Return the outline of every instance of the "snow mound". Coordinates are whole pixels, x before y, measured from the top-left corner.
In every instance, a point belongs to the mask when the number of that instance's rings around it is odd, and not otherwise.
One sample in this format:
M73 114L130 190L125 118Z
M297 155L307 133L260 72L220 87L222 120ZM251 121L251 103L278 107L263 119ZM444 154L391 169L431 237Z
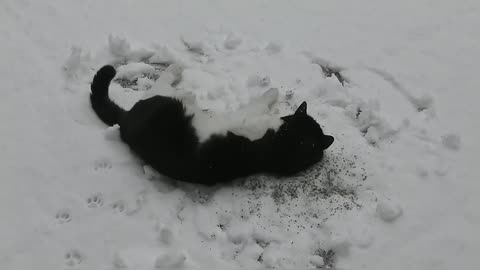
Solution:
M376 210L376 212L381 219L387 222L393 222L403 214L403 210L401 206L397 203L391 200L392 199L382 198L384 199L379 199Z
M113 125L115 126L109 127L107 128L104 136L106 140L111 141L121 141L120 134L119 126L117 125Z
M130 44L125 38L109 35L109 50L111 54L115 57L117 61L123 63L144 61L148 59L154 55L153 51L142 48L132 49Z
M91 60L91 56L89 53L85 53L81 48L77 47L72 47L70 57L66 61L63 68L66 75L68 79L73 79L84 75L89 73L89 69L90 69L88 64Z
M131 81L137 79L141 76L146 75L153 75L155 72L155 68L152 66L148 64L144 63L131 63L129 64L123 65L118 67L117 70L116 78L119 79L125 79Z

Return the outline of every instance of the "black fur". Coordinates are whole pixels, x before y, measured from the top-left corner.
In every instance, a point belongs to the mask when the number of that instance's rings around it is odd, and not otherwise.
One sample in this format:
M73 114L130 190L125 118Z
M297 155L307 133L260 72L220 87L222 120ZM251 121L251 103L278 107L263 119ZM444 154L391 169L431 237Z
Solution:
M108 87L115 74L115 69L111 66L103 66L93 78L91 100L92 107L102 121L109 125L119 124L122 140L141 158L161 173L177 180L211 185L258 173L267 173L284 176L294 174L320 161L323 156L323 150L327 149L334 141L333 136L325 135L317 122L307 114L307 105L304 101L293 115L282 117L283 123L277 131L269 129L262 138L253 141L245 137L229 132L225 135L213 135L204 142L200 143L195 129L192 125L193 115L188 115L181 101L166 96L156 96L137 102L128 113L108 98Z
M91 86L91 94L90 99L92 108L103 122L110 126L119 123L121 117L125 115L125 111L116 104L109 99L108 94L108 88L111 81L116 74L115 70L112 66L108 66L108 65L101 68L94 77Z

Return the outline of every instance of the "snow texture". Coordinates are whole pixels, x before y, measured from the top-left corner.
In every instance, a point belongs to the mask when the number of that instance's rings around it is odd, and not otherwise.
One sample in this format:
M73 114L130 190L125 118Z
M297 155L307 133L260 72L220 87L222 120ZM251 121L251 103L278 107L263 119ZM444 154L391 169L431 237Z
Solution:
M152 66L144 63L132 63L118 67L117 71L116 78L121 79L125 79L131 81L135 79L137 79L141 76L150 75L154 74L155 70L156 69Z
M480 128L474 116L479 116L477 63L480 58L478 27L480 20L480 2L475 0L453 1L408 0L404 1L346 1L284 0L247 1L153 0L130 1L4 0L0 4L0 77L3 89L0 102L0 179L0 269L265 269L335 268L340 269L477 269L480 233L478 162ZM175 181L159 174L139 159L121 142L118 127L106 127L95 115L89 105L90 83L97 69L110 63L120 71L110 88L110 97L127 110L140 99L159 94L180 98L191 112L196 112L195 124L202 139L229 128L254 139L279 124L279 117L292 113L302 101L308 101L308 111L336 141L326 152L324 162L298 175L286 178L258 175L210 188Z
M397 203L393 202L389 199L383 198L385 199L380 199L377 205L376 211L380 218L385 221L388 222L392 222L402 215L403 210L402 209Z

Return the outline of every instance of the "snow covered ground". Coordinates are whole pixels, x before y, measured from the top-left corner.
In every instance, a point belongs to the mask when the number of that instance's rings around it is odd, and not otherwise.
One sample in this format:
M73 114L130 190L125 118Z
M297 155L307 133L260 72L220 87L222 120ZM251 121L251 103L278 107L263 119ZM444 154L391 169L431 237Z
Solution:
M4 0L0 1L0 123L0 269L259 269L267 267L282 269L322 268L357 269L477 269L480 265L476 257L480 247L479 174L476 168L480 134L477 65L480 54L480 2L474 0L336 1L302 0L223 1L149 0L138 1ZM116 129L104 127L89 107L89 82L97 69L108 62L120 67L118 79L111 87L111 96L126 108L144 96L159 93L180 96L202 108L220 112L232 112L271 88L279 88L279 102L273 105L272 113L279 116L292 112L303 100L308 100L309 112L335 140L323 164L289 180L258 176L213 188L171 182L145 166L119 141Z

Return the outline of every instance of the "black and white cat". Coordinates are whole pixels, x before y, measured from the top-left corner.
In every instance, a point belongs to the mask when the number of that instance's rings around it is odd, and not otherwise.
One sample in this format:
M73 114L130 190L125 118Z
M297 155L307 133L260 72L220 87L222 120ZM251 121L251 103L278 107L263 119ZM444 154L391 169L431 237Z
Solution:
M139 101L128 111L122 109L109 98L108 91L109 86L116 73L115 69L108 65L101 68L94 77L91 86L91 106L101 120L109 126L119 124L121 138L138 156L162 174L177 180L210 185L258 173L264 173L282 176L292 175L301 171L320 161L323 156L323 151L333 143L334 137L324 134L320 126L312 117L307 114L307 103L303 102L294 114L282 117L278 129L269 128L259 139L252 139L238 134L231 130L226 132L212 135L205 139L201 140L196 129L192 123L196 115L188 112L184 104L179 99L158 95Z

